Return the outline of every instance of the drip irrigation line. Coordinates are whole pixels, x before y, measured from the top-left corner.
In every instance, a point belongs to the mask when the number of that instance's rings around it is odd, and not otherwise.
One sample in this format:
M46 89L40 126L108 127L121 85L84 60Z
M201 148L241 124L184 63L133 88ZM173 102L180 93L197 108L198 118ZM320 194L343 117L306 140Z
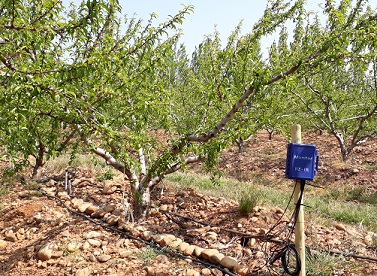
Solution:
M158 211L164 214L172 215L186 219L205 226L216 227L222 231L231 233L236 234L245 238L253 238L263 240L268 240L275 243L280 244L286 243L285 242L285 241L274 239L270 239L264 235L253 235L243 232L231 229L223 228L213 224L205 222L200 221L189 217L178 214L174 212L170 212L160 210ZM347 257L351 257L357 259L361 259L373 261L377 262L377 258L371 257L370 256L358 255L353 253L349 253L340 251L323 249L323 248L318 249L333 254L342 255ZM307 246L305 247L309 249L310 250L317 249L312 247Z
M195 258L181 254L167 247L162 248L153 242L149 242L138 237L136 237L123 230L121 230L115 227L111 226L107 224L102 221L98 221L79 212L75 211L65 204L65 202L58 197L49 195L45 192L43 190L39 189L40 192L47 197L57 200L71 213L75 215L83 218L95 224L100 226L105 229L113 231L125 236L130 239L136 240L164 253L183 259L187 259L201 264L205 266L215 268L219 270L226 275L233 276L238 276L237 274L233 273L228 270L221 267L205 261Z

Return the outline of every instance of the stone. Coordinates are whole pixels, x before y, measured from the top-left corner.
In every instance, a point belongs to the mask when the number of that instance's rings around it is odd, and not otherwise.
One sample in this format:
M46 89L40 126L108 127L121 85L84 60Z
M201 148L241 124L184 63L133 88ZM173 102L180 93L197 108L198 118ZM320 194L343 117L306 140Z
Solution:
M159 263L168 264L169 262L169 258L165 255L160 255L156 257L156 261Z
M204 276L211 276L212 274L211 270L207 268L205 268L201 270L201 274Z
M84 212L85 212L88 207L92 206L92 203L88 202L83 202L85 203L80 204L77 208L79 211L83 213Z
M178 248L181 244L183 242L182 239L178 238L176 238L173 240L172 241L170 244L167 245L173 248Z
M251 255L252 253L251 249L249 248L243 248L243 254L247 256Z
M88 241L85 241L82 246L82 248L81 246L82 250L88 250L90 247L90 245Z
M194 245L190 245L182 252L186 255L193 255L195 248L195 246Z
M206 260L209 260L211 256L219 253L218 250L214 249L204 249L201 253L201 257Z
M118 252L120 257L122 258L126 258L132 255L133 251L129 250L121 250Z
M119 217L114 215L111 215L107 217L106 221L109 225L113 226L117 224L119 219Z
M218 269L215 268L211 269L211 271L212 275L217 276L223 276L223 273Z
M17 233L21 234L22 235L26 234L25 233L25 229L23 228L19 228L21 229L18 229Z
M247 276L249 273L249 268L247 266L239 265L234 268L234 272L235 272L241 276Z
M64 252L62 251L53 251L51 257L52 258L57 259L63 256Z
M186 269L185 274L183 275L190 276L200 276L200 272L197 271L193 269Z
M14 242L18 240L15 233L14 234L13 230L9 230L4 233L5 239L5 240L9 241Z
M87 242L92 246L96 246L98 247L102 245L102 244L99 240L93 239L88 239Z
M195 246L194 250L194 254L196 257L200 257L202 252L203 250L204 252L204 249L200 247L196 246Z
M210 255L209 257L209 261L212 263L218 265L216 264L220 264L221 260L225 257L225 255L221 253L216 253L218 254Z
M69 230L66 230L62 232L59 234L63 237L70 237L70 233Z
M336 229L342 231L346 231L346 229L344 225L340 223L338 223L334 225Z
M91 274L91 268L89 267L84 267L86 268L79 269L76 271L75 276L90 276Z
M67 251L72 253L73 252L77 250L81 245L80 243L76 242L71 242L67 244Z
M157 275L156 268L151 266L147 266L146 268L145 266L145 270L147 274L147 276L153 276Z
M253 247L256 243L256 239L254 238L250 238L247 244L249 247Z
M15 233L17 240L23 240L25 237L25 235L21 234L18 232Z
M103 254L105 255L99 255L97 258L98 261L101 262L106 262L111 259L111 256L109 255Z
M73 198L71 201L72 206L76 209L82 204L84 203L84 200L80 198Z
M369 234L365 236L363 240L364 244L368 246L372 246L373 242L373 235L371 234Z
M9 243L7 241L0 239L0 247L3 247L7 245Z
M99 207L94 205L91 205L87 207L85 211L86 214L90 215L96 212L97 210L98 212Z
M220 264L222 266L226 268L231 269L233 270L235 266L239 265L237 261L233 258L228 256L225 256L225 257L221 259Z
M163 247L167 246L170 246L175 239L176 241L176 237L174 235L168 234L164 234L159 236L161 237L161 238L159 242L157 243L161 244L159 245Z
M206 227L199 228L197 229L193 229L187 230L187 235L192 236L201 236L203 234L207 233L211 228L210 226L206 226Z
M56 246L52 243L47 243L47 244L41 247L37 254L38 258L43 261L49 260L52 256L53 248Z
M141 237L143 240L150 241L152 239L153 233L150 231L145 231L141 233Z
M117 187L114 182L109 180L105 180L104 182L104 186L102 190L102 193L106 195L109 195L113 193L117 190Z
M178 250L184 253L186 249L191 245L185 242L183 242L179 245L178 249L180 249Z
M104 235L100 232L96 231L91 231L87 233L85 237L88 239L98 238L103 236Z
M351 171L353 174L356 174L360 172L360 170L356 168L352 168Z
M257 251L259 252L256 252L254 256L257 258L264 258L265 257L265 253L261 251Z
M100 208L95 212L91 214L92 217L97 218L102 218L105 214L113 212L115 209L115 205L106 205Z
M218 237L217 233L210 231L211 232L207 232L205 236L207 236L205 237L211 241L213 241L217 240L217 235Z

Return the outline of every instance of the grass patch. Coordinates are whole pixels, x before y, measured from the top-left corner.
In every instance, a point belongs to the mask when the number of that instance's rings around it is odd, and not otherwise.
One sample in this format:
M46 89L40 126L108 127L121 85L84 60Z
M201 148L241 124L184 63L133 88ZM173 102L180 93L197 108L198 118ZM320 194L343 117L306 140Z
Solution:
M263 199L266 195L265 194L262 190L258 189L254 186L250 186L247 190L242 193L238 201L239 205L239 209L242 215L249 215L252 211L254 207L262 203Z
M110 170L108 166L105 161L92 154L78 154L72 159L69 154L64 154L55 158L49 159L46 163L44 167L46 175L57 174L61 174L68 168L76 168L85 169L90 174L96 176L100 176L106 174L106 172Z
M148 246L147 247L141 250L134 253L132 254L136 257L142 260L145 265L149 264L152 261L158 256L161 255L165 254L164 253L152 247Z
M167 176L166 180L169 181L178 188L185 187L193 188L204 194L239 201L243 194L250 189L252 194L259 195L260 203L273 206L279 207L284 209L287 205L293 190L292 184L292 191L287 192L280 188L275 190L272 186L263 186L263 181L258 178L258 185L248 182L241 182L231 179L220 179L219 185L215 185L211 182L210 177L204 175L178 172ZM317 188L307 187L307 192L304 197L304 204L308 206L305 210L307 216L321 224L328 225L335 221L357 225L361 224L372 231L377 232L377 206L374 204L359 202L348 201L339 196L336 198L331 195L331 191L322 191L321 194L310 191ZM288 205L288 210L292 211L294 207L292 202Z
M0 198L10 193L10 191L6 185L4 184L0 184Z
M355 269L356 264L346 260L344 257L340 256L332 255L328 252L324 251L320 251L312 254L307 254L306 269L306 274L313 276L327 276L334 275L334 273L338 273L342 271L346 266L351 266Z

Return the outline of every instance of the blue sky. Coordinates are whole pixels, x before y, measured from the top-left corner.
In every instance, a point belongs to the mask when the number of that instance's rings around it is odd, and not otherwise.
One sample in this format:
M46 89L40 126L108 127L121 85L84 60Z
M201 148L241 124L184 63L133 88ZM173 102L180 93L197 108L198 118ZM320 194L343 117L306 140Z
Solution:
M170 15L176 14L182 8L181 3L194 6L194 13L187 16L182 25L183 34L182 41L186 46L188 53L191 53L199 43L203 41L204 35L213 34L215 30L215 25L221 36L222 42L226 42L227 38L242 19L244 20L242 30L246 32L251 29L253 25L262 14L266 5L266 1L252 1L242 0L238 1L194 0L143 0L133 1L121 0L123 12L130 15L134 13L138 16L144 18L148 18L149 14L153 12L157 13L159 17L157 18L156 22L162 22Z
M228 37L242 19L243 20L242 31L244 33L251 31L252 27L262 15L268 0L119 0L122 7L122 13L144 19L146 23L149 18L151 13L155 13L159 16L154 21L156 25L165 21L169 15L173 15L183 8L181 4L194 6L194 13L187 15L181 27L183 34L181 42L185 44L189 56L194 51L195 47L201 43L206 35L214 34L215 28L220 34L221 41L225 44ZM307 9L317 11L319 10L319 5L324 4L325 0L307 0ZM262 40L262 51L268 52L265 50L276 37L272 37ZM72 2L78 4L82 0L62 0L65 4ZM373 3L375 0L368 2Z
M156 13L158 16L156 23L164 22L169 15L174 15L182 8L181 4L194 6L194 13L187 16L182 25L183 35L181 41L185 44L188 54L191 54L194 50L203 40L206 35L213 34L215 29L220 33L221 41L225 44L228 37L242 19L243 20L242 31L244 33L250 32L253 26L262 15L268 0L187 0L119 0L123 8L123 13L130 15L136 14L136 16L147 20L152 12ZM318 4L325 0L308 0L308 9L314 10L318 10ZM274 38L268 38L262 48L266 48L268 44L272 42Z
M165 21L168 16L175 14L182 9L181 4L190 5L194 5L194 12L187 16L181 27L183 32L181 42L185 44L189 56L194 51L195 47L201 43L206 35L213 34L216 29L220 34L221 42L226 43L228 37L242 19L243 20L242 29L243 33L249 32L258 19L261 17L266 6L267 0L235 0L231 1L227 0L152 0L140 0L134 1L120 0L124 13L131 15L136 13L136 16L147 19L150 13L155 12L158 16L156 23Z

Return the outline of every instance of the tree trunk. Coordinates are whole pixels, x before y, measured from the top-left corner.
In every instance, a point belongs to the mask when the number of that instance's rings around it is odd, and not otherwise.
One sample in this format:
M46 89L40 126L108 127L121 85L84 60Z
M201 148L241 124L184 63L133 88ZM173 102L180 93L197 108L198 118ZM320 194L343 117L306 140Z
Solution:
M269 134L269 140L271 141L275 132L273 131L275 130L268 130L267 128L267 130Z
M148 186L144 191L138 191L133 194L133 201L134 199L133 205L134 213L134 217L136 221L142 221L146 219L148 217L150 209L151 202L150 198L151 196L151 192Z
M241 138L243 137L238 137L235 142L236 142L236 143L238 147L238 152L240 153L244 153L246 151L245 148L245 141Z
M41 171L42 168L44 164L43 159L44 159L44 155L46 151L46 150L45 146L41 143L40 142L38 152L36 158L35 164L33 169L32 178L33 179L39 178Z

